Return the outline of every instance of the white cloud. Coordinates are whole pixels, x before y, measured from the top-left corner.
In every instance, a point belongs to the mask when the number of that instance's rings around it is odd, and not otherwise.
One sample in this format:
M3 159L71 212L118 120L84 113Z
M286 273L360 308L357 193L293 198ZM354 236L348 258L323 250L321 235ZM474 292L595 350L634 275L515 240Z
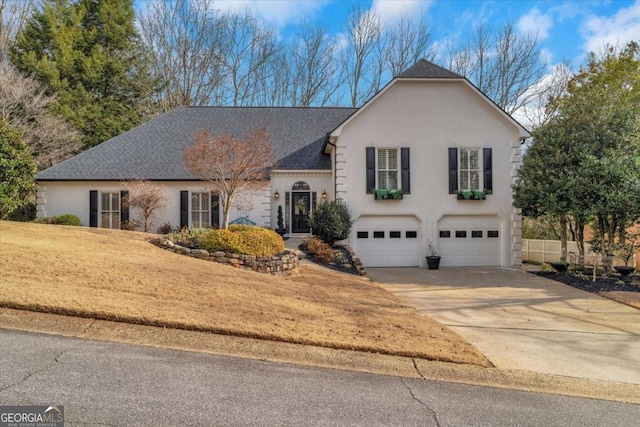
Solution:
M295 0L218 0L214 2L214 7L220 10L242 10L247 7L261 18L268 24L272 25L279 29L289 24L295 24L307 18L311 21L314 14L322 9L331 0L307 0L303 1Z
M524 33L537 34L542 41L547 38L549 30L553 27L553 20L550 14L541 12L537 7L535 7L520 18L517 24L519 30Z
M604 16L591 16L584 24L581 30L585 43L584 47L586 51L590 51L597 52L601 51L606 44L614 45L621 45L625 44L629 41L640 39L640 0L637 0L634 4L626 8L622 8L614 15L610 17Z
M373 0L371 10L377 13L381 20L385 24L394 22L403 16L411 16L426 12L432 3L432 0Z

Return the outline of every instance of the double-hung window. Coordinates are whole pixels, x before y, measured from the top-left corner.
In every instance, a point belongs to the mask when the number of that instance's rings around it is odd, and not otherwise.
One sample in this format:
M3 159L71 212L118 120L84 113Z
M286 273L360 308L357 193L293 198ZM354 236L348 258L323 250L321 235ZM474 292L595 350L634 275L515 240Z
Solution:
M377 149L377 188L379 189L394 190L399 189L398 174L399 170L398 153L398 149Z
M101 195L101 227L103 228L120 229L120 193L116 192L103 192Z
M459 190L481 190L481 185L480 178L482 173L481 164L480 149L476 148L460 148L459 153Z
M210 227L210 207L211 209L210 201L211 199L209 193L192 193L191 198L191 228L206 228Z

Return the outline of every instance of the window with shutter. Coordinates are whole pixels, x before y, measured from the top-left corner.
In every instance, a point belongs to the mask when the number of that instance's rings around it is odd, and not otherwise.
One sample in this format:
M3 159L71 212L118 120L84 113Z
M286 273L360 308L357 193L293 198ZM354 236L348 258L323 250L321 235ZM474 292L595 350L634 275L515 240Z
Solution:
M398 181L398 174L399 170L398 163L398 149L378 149L377 156L377 184L376 188L381 189L395 190L399 188Z
M460 148L459 153L459 190L480 190L480 176L481 172L480 165L480 150L475 148Z
M191 224L192 228L206 228L210 227L210 201L211 201L209 193L192 193L191 198Z
M105 192L101 194L101 228L120 229L120 193L116 192Z

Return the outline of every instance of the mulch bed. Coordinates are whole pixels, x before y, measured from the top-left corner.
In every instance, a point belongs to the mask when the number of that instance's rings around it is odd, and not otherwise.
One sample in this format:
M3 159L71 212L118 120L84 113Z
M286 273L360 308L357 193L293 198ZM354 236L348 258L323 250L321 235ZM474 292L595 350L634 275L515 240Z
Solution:
M307 259L315 263L337 271L358 275L360 275L347 249L341 246L337 245L332 248L335 254L335 261L331 263L326 263L319 260L312 254L306 251L304 244L301 244L298 248L306 254Z
M640 292L640 278L637 274L624 277L618 275L606 276L599 276L594 283L591 276L562 272L537 271L532 273L543 277L551 279L588 292L595 293L616 291L629 292Z

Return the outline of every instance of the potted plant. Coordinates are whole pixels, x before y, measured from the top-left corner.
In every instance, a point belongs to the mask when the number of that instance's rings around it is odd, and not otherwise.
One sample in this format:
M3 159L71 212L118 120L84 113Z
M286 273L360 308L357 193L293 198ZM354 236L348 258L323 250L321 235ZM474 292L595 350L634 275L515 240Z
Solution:
M275 232L282 236L286 233L286 229L284 227L283 214L283 210L281 205L278 206L277 217L277 224L278 228L276 228Z
M373 189L374 197L375 200L398 200L403 199L403 193L402 189Z
M428 240L428 247L430 254L431 255L426 257L428 269L439 269L439 265L440 263L441 257L437 255L437 248L432 244L431 240Z
M486 192L482 190L462 190L457 193L457 199L460 200L485 200L487 192Z
M616 245L617 253L616 257L624 261L625 265L623 266L615 266L614 269L623 276L627 276L635 271L634 267L629 266L629 262L636 252L640 250L640 231L633 233L629 232L625 233L625 241Z

